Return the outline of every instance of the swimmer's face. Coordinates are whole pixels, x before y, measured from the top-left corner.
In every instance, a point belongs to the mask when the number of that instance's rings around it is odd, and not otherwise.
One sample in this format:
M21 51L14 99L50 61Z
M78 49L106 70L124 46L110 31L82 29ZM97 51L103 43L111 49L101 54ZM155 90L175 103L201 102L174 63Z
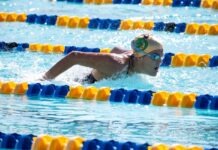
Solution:
M160 65L161 63L161 59L163 55L163 51L162 47L159 47L155 49L151 52L142 56L141 58L140 56L141 63L141 67L139 72L142 73L148 74L148 75L152 76L156 76L159 70Z

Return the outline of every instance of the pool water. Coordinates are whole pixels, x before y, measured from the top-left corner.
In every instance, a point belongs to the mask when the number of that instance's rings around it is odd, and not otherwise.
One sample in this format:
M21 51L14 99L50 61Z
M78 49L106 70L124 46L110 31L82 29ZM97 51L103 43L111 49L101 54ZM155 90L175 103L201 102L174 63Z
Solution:
M41 98L29 98L24 96L6 95L0 95L0 131L7 133L31 133L37 135L41 134L62 135L70 136L79 135L87 139L98 138L104 140L134 141L140 143L146 142L151 143L161 142L169 144L173 144L178 143L188 145L195 144L205 146L209 146L218 147L218 113L214 111L206 111L191 109L174 108L136 105L119 103L100 102L84 100ZM115 46L126 48L130 48L130 42L135 36L145 32L151 33L162 41L165 52L171 52L176 53L180 52L187 53L218 55L217 36L204 36L140 30L130 31L112 31L104 30L72 29L54 26L49 26L36 24L0 22L0 41L24 43L44 43L83 46L104 48L105 47L113 48ZM74 16L74 15L91 17L125 19L127 18L171 22L180 22L217 23L218 17L218 12L211 9L195 8L191 7L185 8L179 8L156 6L120 5L81 5L62 2L51 3L45 0L25 0L21 1L11 0L0 1L0 10L6 12L14 12L31 14L64 15ZM148 90L158 91L163 90L174 92L193 92L197 94L206 94L217 95L218 91L217 68L201 68L193 67L187 68L161 67L159 74L155 77L151 77L139 74L135 74L129 77L123 77L116 80L108 79L95 83L94 86L99 87L107 86L113 88L118 88ZM27 52L0 52L0 81L26 81L29 83L39 82L36 80L56 62L65 56L61 54L47 54ZM90 68L75 66L55 79L52 83L63 85L61 84L75 85L74 79L83 76L90 72ZM51 83L47 81L42 83Z
M1 96L0 100L1 102L1 121L0 126L2 131L10 133L14 132L19 133L33 133L36 135L47 133L54 135L61 135L70 136L79 135L88 139L99 138L97 139L108 140L113 139L119 141L134 141L140 143L146 142L151 143L163 142L169 144L181 143L182 144L189 145L194 144L206 146L212 146L217 147L218 129L217 114L216 112L196 111L193 109L181 109L175 108L159 107L114 103L111 104L106 102L93 102L81 100L55 99L34 99L28 100L24 97L5 96Z

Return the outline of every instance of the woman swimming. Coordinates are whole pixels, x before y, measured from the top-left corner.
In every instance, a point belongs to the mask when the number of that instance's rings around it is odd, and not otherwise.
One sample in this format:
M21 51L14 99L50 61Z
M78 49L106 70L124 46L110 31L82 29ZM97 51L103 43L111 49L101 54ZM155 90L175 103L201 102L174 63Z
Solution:
M131 43L132 50L126 50L116 47L111 50L111 53L102 53L78 52L74 51L70 53L58 62L50 69L44 74L42 80L49 80L53 79L71 67L75 65L80 65L88 67L93 68L90 74L83 79L82 82L89 83L93 83L102 79L111 77L117 74L125 73L128 74L137 73L141 73L146 74L152 76L156 76L161 62L161 58L163 55L163 48L161 43L152 36L143 34L144 35L137 36Z

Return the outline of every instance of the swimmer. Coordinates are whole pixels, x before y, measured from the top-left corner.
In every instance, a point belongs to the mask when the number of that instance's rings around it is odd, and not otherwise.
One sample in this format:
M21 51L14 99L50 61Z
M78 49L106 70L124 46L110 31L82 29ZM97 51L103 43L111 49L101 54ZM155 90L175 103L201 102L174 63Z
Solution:
M163 47L160 42L150 35L144 34L136 37L132 40L131 44L132 50L126 50L116 47L111 50L111 53L101 53L79 52L73 51L59 61L44 74L41 80L51 80L70 68L75 65L80 65L88 67L93 68L90 74L82 79L82 83L87 83L91 84L96 82L105 78L113 77L119 74L125 74L129 75L135 73L139 73L146 74L152 76L156 76L157 72L158 72L163 54Z

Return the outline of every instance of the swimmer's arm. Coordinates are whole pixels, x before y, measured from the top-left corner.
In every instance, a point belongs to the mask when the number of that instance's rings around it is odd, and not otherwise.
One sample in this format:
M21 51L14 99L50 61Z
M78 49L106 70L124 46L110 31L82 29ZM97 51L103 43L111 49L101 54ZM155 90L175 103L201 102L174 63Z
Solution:
M120 69L118 64L121 63L119 64L123 63L118 61L120 61L119 57L117 60L117 57L113 54L108 53L110 54L104 53L106 54L100 53L90 53L76 52L72 52L66 56L58 62L50 69L45 73L42 80L49 80L53 79L62 73L67 70L74 65L80 65L93 68L105 73L108 73L116 71Z

